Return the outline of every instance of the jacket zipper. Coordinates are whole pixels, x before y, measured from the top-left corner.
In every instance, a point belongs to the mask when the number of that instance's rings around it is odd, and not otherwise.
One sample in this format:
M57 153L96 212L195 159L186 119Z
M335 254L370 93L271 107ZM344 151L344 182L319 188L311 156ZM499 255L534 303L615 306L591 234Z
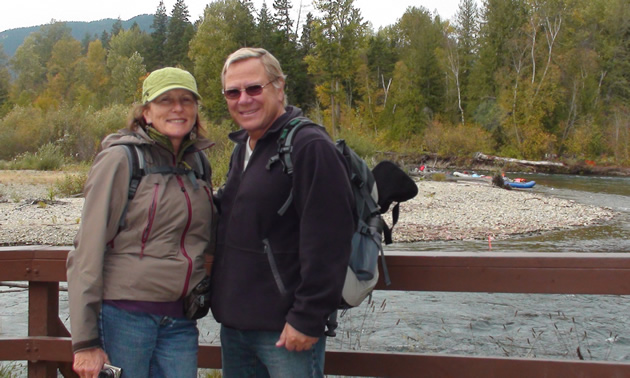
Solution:
M148 214L148 221L147 225L144 230L142 236L142 240L140 258L141 259L143 258L145 247L151 231L155 216L157 208L158 197L159 189L159 184L154 184L154 190L152 202Z
M181 237L180 242L180 248L183 255L186 259L188 263L186 278L182 294L182 298L186 296L188 290L189 284L190 279L192 274L192 260L188 254L186 250L185 244L185 240L186 236L191 224L192 212L192 207L189 195L184 185L182 178L178 174L176 177L181 189L185 196L188 214L187 222Z

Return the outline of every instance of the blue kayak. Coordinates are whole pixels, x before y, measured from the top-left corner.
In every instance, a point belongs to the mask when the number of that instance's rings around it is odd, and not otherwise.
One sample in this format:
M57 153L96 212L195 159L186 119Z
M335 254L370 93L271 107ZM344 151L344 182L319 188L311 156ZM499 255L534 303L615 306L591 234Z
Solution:
M535 185L535 181L530 181L526 182L506 182L506 184L507 184L513 188L531 188Z

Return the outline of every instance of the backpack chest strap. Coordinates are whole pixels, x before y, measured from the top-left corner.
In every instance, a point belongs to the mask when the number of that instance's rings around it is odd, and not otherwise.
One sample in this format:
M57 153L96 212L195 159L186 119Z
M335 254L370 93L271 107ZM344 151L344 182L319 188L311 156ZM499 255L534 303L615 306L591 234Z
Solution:
M171 174L182 176L187 176L191 182L195 190L199 189L199 185L197 181L198 175L195 171L191 169L187 169L179 167L167 166L159 166L153 167L145 168L145 174L160 174L164 175Z

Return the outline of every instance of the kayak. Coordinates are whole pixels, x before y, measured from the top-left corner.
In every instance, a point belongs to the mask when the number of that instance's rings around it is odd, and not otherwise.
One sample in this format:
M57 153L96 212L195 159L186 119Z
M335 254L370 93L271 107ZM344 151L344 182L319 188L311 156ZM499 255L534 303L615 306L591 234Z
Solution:
M508 181L504 182L511 187L514 188L530 188L534 187L535 183L535 181L521 182L515 182L517 181L511 182L506 182Z

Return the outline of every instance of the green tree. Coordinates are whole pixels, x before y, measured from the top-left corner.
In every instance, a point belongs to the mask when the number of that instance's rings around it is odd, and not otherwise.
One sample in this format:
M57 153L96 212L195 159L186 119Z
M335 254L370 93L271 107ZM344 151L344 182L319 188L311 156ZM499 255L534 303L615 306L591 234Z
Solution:
M109 43L111 39L111 37L107 31L105 29L101 34L100 39L102 46L107 49L109 48Z
M120 32L124 31L123 25L121 20L119 16L114 23L113 22L110 34L112 38L113 37L117 36Z
M469 100L469 91L471 71L475 64L478 47L479 21L479 12L476 0L460 0L454 23L457 46L457 54L459 58L460 67L459 72L459 82L461 101L461 108L465 111L471 112L468 108Z
M510 65L512 57L508 50L508 44L513 40L515 33L522 33L521 27L528 22L528 10L526 6L526 0L484 0L481 13L478 48L478 57L472 69L469 88L465 97L470 98L469 107L475 114L481 109L489 109L491 104L496 102L497 85L495 76L502 68ZM485 119L481 114L476 114L475 118L478 122L483 124L490 130L490 124L498 120Z
M293 30L293 25L294 21L291 19L291 12L292 6L290 0L273 0L273 7L275 11L273 18L278 31L280 31L284 36L284 37L287 42L295 42L297 39L297 32Z
M18 104L29 105L33 103L36 99L45 89L47 82L47 64L51 57L54 46L59 40L72 38L70 33L71 29L64 23L52 23L41 27L39 31L33 33L26 38L24 42L17 50L10 62L11 67L16 76L11 94L13 101Z
M173 7L168 25L168 33L165 46L166 50L166 61L168 66L180 66L189 70L191 69L191 62L188 55L189 44L194 35L194 28L192 24L189 20L190 14L184 0L177 0Z
M166 46L168 27L168 18L163 0L161 0L155 13L151 27L153 31L151 34L152 43L147 58L147 66L150 72L151 71L164 66L166 62Z
M151 37L138 29L131 29L119 33L110 40L110 49L107 59L107 66L111 73L111 99L112 103L121 104L128 104L137 98L137 90L139 83L139 79L146 74L146 69L143 62L143 53L145 48L150 45Z
M266 48L270 49L270 46L273 42L273 35L276 30L274 26L273 18L269 12L266 2L263 2L260 10L258 15L256 28L257 32L256 34L257 38L254 40L254 44L259 47Z
M351 106L353 98L354 82L362 64L360 53L363 49L366 42L366 32L367 24L363 20L359 9L354 7L354 0L316 0L314 4L315 8L322 13L322 17L316 24L313 36L315 45L307 59L309 73L314 75L318 84L317 92L321 104L326 104L333 134L335 138L339 135L342 106L347 105Z
M240 47L251 45L250 39L254 36L255 25L252 14L253 7L250 1L230 0L219 0L211 3L205 8L203 22L199 25L198 30L190 44L190 57L194 64L194 73L198 83L200 93L203 97L204 111L212 120L220 121L228 116L225 100L221 92L221 85L220 76L223 65L228 55Z
M445 89L443 78L443 73L436 54L438 47L443 46L443 26L439 18L433 19L430 12L424 8L409 7L396 26L400 58L395 69L386 110L383 114L382 124L392 124L390 137L396 140L404 139L422 132L428 121L432 119L435 114L443 109Z
M302 31L300 39L299 46L302 51L302 54L305 56L309 55L313 49L315 45L313 38L314 29L315 25L315 19L312 13L310 12L306 14L306 19L302 27Z
M103 47L100 40L96 40L89 43L87 55L81 59L77 65L77 102L84 107L90 106L94 108L99 109L107 105L110 81L110 77L107 68L107 52Z
M77 77L75 69L80 58L82 48L80 42L72 38L64 38L56 43L53 48L50 58L47 63L47 83L45 91L36 102L39 106L45 109L51 107L57 108L63 103L72 104L75 96L75 85Z
M8 68L8 58L4 51L2 43L0 46L0 119L9 112L10 104L9 94L10 88L10 74Z

